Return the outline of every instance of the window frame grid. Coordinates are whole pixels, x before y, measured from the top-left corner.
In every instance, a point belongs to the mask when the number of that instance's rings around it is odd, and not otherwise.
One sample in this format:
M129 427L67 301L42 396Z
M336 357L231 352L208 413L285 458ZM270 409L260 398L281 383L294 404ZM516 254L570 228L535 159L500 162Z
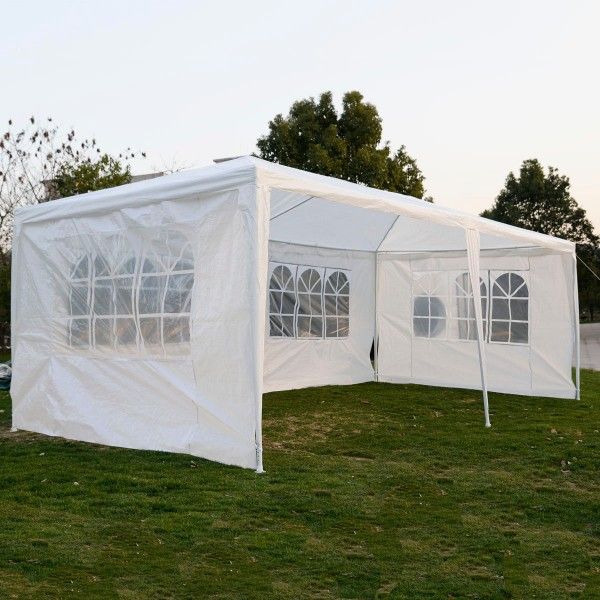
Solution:
M268 325L268 337L274 340L305 340L310 341L347 339L350 335L350 320L351 270L347 268L321 266L323 265L300 264L277 261L269 261L269 274L267 303ZM271 285L273 273L278 266L287 267L292 273L295 302L293 320L294 336L271 335L271 317L292 316L287 313L277 313L271 311L271 291L282 292L283 290L274 290ZM326 336L326 323L325 294L325 288L328 275L337 271L341 272L346 276L348 284L348 317L340 317L348 319L348 334L344 336ZM320 315L306 314L300 314L300 318L313 317L322 318L322 334L318 336L298 336L299 295L310 295L306 292L298 292L298 280L302 273L309 269L313 269L320 273L321 281L321 289L320 296L321 310Z
M109 349L115 351L129 347L134 348L137 354L142 354L146 350L158 345L164 357L170 356L169 347L189 345L191 341L191 307L193 290L195 285L194 269L174 269L187 252L192 256L192 266L194 261L190 240L185 240L178 255L169 255L173 269L165 269L164 261L158 260L152 262L162 269L145 273L141 269L148 256L146 249L139 254L128 257L117 263L109 261L97 251L86 252L76 263L69 277L67 329L68 333L68 345L71 350L91 350L100 351ZM189 310L184 312L165 313L164 309L171 275L191 275L191 285L189 291L189 299L184 305L189 304ZM139 309L139 301L142 277L148 276L165 277L165 285L160 302L161 313L141 313ZM188 329L187 340L165 343L164 335L165 319L186 319ZM108 314L98 314L94 309L96 297L96 282L106 281L111 283L111 295L112 311ZM131 314L118 314L117 289L115 282L124 279L131 279ZM155 318L159 320L159 344L150 344L145 341L141 331L140 319ZM135 327L135 343L119 343L117 325L119 319L132 321ZM85 285L86 289L87 303L87 314L73 315L73 289ZM96 324L104 321L111 321L111 343L98 345L96 338ZM87 343L78 343L73 340L73 323L76 322L87 322ZM87 260L87 277L72 277L84 256ZM96 259L102 260L109 270L108 274L96 275ZM118 270L130 259L135 259L132 273L122 273Z
M287 263L281 263L271 262L269 270L268 299L268 311L269 337L284 339L296 339L296 312L298 303L296 291L296 281L298 265L294 265ZM280 308L283 309L283 299L285 292L293 292L294 301L294 305L292 313L283 313L282 310L275 312L271 312L271 292L281 294L280 304ZM292 282L292 290L288 290L283 288L277 289L273 289L271 285L275 270L280 267L284 268L290 271L291 279L287 280ZM292 318L292 335L284 335L283 321L283 317ZM271 318L279 318L280 323L278 327L281 331L281 335L275 335L271 334Z
M323 279L323 298L322 303L324 322L324 339L347 339L350 335L350 295L351 283L349 273L342 269L326 268ZM339 315L338 301L341 297L347 299L347 314L343 315ZM335 335L327 335L327 320L335 320L336 327L335 330ZM326 298L330 298L334 300L335 304L335 315L328 314ZM337 273L338 275L335 288L332 285L333 292L327 292L327 287L330 277ZM339 278L340 274L344 276L346 280L342 287L347 287L347 293L340 293ZM340 329L340 321L347 321L347 333L344 335L339 335Z
M529 273L527 270L489 270L490 285L489 290L489 310L488 343L492 344L507 345L526 347L530 346L531 300ZM493 319L493 300L506 300L508 304L508 319ZM508 326L508 341L492 340L493 322L500 323L506 323ZM512 323L520 323L527 325L527 342L512 341ZM509 294L500 296L494 295L494 289L497 280L504 274L509 275ZM512 301L523 302L527 302L527 316L526 320L512 318ZM510 281L513 274L518 276L523 280L521 284L514 292L510 291L512 285ZM524 287L527 293L526 296L514 296L515 293ZM501 285L497 284L499 288L504 291Z
M529 271L525 269L503 270L485 269L480 271L480 282L485 284L487 290L485 314L482 309L482 318L484 329L483 341L487 343L514 346L529 347L531 342L530 328L531 318L531 297L529 277ZM467 270L454 270L449 271L433 270L411 271L411 290L412 294L411 313L411 330L412 338L467 343L475 343L476 339L460 338L458 324L462 321L467 321L467 318L458 317L458 310L455 304L458 297L453 288L455 280L461 275L468 274ZM501 274L514 274L522 278L524 283L520 285L517 291L525 284L527 291L526 296L516 298L517 301L527 301L527 320L517 319L494 319L498 322L515 323L523 323L527 325L527 342L519 342L511 341L512 329L509 329L509 341L492 341L492 307L494 298L508 300L508 296L498 297L493 295L493 286L496 280ZM429 298L435 297L445 302L446 312L445 318L431 316L431 307L429 304L429 316L414 314L415 298ZM435 292L428 295L422 291L415 293L416 289L420 284L421 290L426 289L417 281L419 276L431 276L438 277L444 273L447 277L445 289L440 291L438 286ZM447 321L444 333L438 336L431 336L431 319L438 319ZM428 336L415 334L414 318L428 320ZM456 335L453 335L452 323L457 323ZM509 299L515 299L512 295Z

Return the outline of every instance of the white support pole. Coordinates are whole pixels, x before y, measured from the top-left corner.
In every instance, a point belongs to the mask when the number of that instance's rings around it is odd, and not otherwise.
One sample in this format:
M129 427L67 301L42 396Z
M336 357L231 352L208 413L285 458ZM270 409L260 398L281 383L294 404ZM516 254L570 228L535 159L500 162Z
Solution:
M375 260L375 271L374 282L375 280L374 291L374 361L373 365L374 371L374 381L379 382L378 355L379 332L378 311L378 301L379 267L378 253L376 250L374 254Z
M489 415L489 408L487 384L487 368L486 363L482 311L481 300L480 277L480 239L479 232L474 229L466 229L466 238L468 267L473 297L476 321L477 341L483 399L485 422L485 427L491 427Z
M573 255L573 283L574 305L574 316L575 338L576 370L576 399L580 400L580 333L579 310L578 280L577 269L577 256L575 251Z
M256 222L257 226L256 237L257 239L254 260L255 273L251 275L252 279L251 283L255 288L254 321L255 354L256 358L254 390L255 404L255 435L256 473L260 474L264 473L263 464L262 423L262 403L264 368L264 356L266 316L269 243L270 190L267 186L257 185L255 189Z

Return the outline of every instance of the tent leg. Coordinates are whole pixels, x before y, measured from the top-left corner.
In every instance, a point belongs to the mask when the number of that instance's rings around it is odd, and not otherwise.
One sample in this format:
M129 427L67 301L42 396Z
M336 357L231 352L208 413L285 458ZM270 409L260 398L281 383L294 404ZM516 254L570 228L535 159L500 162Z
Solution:
M576 370L575 374L576 378L576 399L580 401L580 334L579 311L578 281L577 270L577 257L575 252L573 256L574 271L573 284L574 302L574 309L575 343L576 365Z
M473 296L475 315L476 318L477 342L482 391L485 423L485 427L491 427L489 412L489 406L487 384L487 372L485 356L484 336L481 297L479 256L480 254L480 242L479 231L472 229L466 229L466 236L467 254L469 274Z
M375 271L374 308L374 348L373 346L374 354L373 366L374 372L374 381L379 382L378 359L378 344L379 340L378 329L378 305L377 301L378 297L377 288L378 290L379 268L378 252L374 252L375 262Z

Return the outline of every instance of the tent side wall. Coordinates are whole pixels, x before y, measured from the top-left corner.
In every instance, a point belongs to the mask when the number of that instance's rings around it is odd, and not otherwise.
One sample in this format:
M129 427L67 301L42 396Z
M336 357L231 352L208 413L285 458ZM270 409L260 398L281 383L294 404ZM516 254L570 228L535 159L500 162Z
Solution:
M287 268L295 281L310 269L315 275L314 286L322 291L326 302L320 309L326 316L323 323L319 319L313 332L316 337L293 336L294 331L287 331L291 336L281 335L276 323L265 322L265 361L264 382L265 392L324 385L339 385L359 383L373 380L373 369L370 356L374 333L375 297L375 256L373 252L328 249L275 242L269 242L269 281L275 269ZM337 273L343 273L348 280L349 304L349 330L340 335L335 335L339 317L326 317L340 313L328 281L338 281ZM269 313L269 299L266 300L265 314ZM345 302L345 294L343 299L337 299L338 303Z
M572 257L566 254L526 253L519 255L481 252L480 273L483 301L485 350L487 361L488 386L491 391L528 395L574 398L576 393L571 374L574 340L574 319ZM378 290L378 308L379 338L378 371L380 381L399 382L481 389L481 378L472 310L468 305L467 259L452 253L424 256L383 253L379 255ZM515 281L512 299L510 285ZM506 293L501 287L506 280ZM517 280L522 287L517 291ZM433 303L430 311L428 301Z
M23 212L17 218L13 269L13 427L73 439L133 448L183 452L247 468L260 468L260 423L265 290L268 229L268 205L251 172L244 182L237 181L227 190L196 189L133 188L108 205L91 211L87 198L81 199L81 214L73 201ZM140 202L136 189L150 190Z

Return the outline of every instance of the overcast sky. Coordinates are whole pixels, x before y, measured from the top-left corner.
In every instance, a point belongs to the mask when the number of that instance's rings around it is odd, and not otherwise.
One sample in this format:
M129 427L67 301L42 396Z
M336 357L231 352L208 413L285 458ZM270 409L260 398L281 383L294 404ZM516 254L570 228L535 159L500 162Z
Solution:
M286 113L293 101L331 89L339 106L344 91L358 89L378 108L384 124L384 136L394 148L404 143L427 177L426 185L436 202L478 213L492 203L509 171L518 169L523 159L535 157L570 176L573 193L600 231L600 2L555 0L419 2L284 1L222 2L132 0L2 2L0 121L46 115L86 136L95 136L104 149L115 152L129 145L147 151L149 159L137 172L170 166L203 166L218 157L254 152L257 137L266 131L268 121L278 112Z

